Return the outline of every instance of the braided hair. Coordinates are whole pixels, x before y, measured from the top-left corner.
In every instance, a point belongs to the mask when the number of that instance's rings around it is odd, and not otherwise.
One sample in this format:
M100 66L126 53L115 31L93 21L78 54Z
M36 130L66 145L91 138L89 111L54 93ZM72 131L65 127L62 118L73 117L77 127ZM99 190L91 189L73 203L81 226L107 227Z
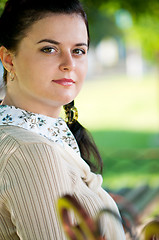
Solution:
M91 170L95 172L99 171L102 172L102 160L100 154L96 145L94 141L92 136L88 130L81 125L77 120L77 111L75 107L74 106L74 101L72 101L72 102L66 105L64 105L64 108L66 116L66 122L69 128L74 135L75 138L78 144L80 150L81 156L88 164L90 166Z

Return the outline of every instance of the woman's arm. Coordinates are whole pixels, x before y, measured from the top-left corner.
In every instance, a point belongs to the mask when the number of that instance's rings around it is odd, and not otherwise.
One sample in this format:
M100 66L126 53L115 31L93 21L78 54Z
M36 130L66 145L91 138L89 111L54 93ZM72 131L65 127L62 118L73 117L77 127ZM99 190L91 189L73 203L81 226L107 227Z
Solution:
M40 240L65 239L65 235L58 219L56 207L57 199L64 194L71 194L72 189L68 175L67 169L64 162L59 155L56 149L56 145L53 147L43 143L36 144L30 144L21 146L13 153L8 161L5 169L3 173L3 185L4 189L3 196L9 212L11 220L16 229L17 235L24 240Z

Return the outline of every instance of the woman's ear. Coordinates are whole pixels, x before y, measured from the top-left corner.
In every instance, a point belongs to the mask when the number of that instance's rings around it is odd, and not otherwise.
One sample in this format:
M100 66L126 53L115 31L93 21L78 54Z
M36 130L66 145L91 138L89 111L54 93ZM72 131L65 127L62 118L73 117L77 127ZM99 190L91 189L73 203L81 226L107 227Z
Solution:
M12 52L8 50L3 46L1 46L0 49L0 58L3 65L5 69L9 72L11 72L11 71L13 68L13 53L10 53Z

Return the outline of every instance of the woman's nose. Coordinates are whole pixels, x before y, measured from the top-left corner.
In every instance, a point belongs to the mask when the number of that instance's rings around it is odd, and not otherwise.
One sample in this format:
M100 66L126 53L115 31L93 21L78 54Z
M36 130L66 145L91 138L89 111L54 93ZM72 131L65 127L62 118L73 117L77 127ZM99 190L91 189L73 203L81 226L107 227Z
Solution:
M61 62L59 67L61 71L72 71L75 67L75 62L71 54L72 53L67 53L63 54Z

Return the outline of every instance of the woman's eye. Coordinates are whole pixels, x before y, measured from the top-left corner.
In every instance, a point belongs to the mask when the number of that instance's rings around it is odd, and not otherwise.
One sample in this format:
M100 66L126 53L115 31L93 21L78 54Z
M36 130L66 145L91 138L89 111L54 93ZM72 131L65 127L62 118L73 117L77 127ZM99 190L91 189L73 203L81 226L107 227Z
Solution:
M55 49L51 47L45 47L41 49L42 52L47 53L51 53L55 52Z
M86 51L83 49L75 49L74 48L73 53L77 55L82 55L86 54Z

